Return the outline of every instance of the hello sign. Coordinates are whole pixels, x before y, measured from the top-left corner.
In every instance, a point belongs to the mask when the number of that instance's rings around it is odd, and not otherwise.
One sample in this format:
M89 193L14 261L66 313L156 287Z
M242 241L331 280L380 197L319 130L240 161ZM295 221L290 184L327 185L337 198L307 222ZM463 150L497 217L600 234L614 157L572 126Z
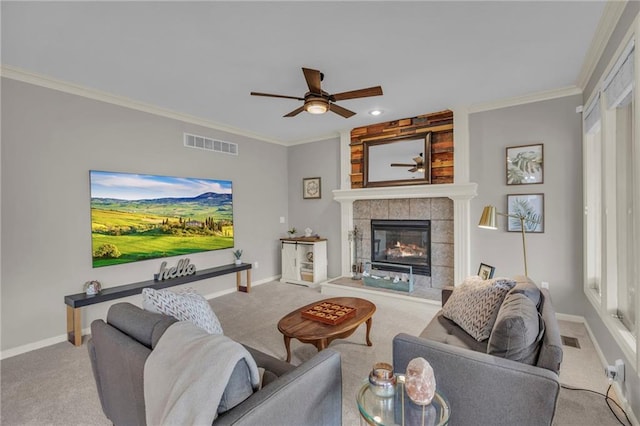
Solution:
M159 272L156 274L154 274L154 281L161 281L175 278L185 276L192 275L196 273L196 268L194 264L190 264L190 259L187 258L179 260L176 266L166 269L167 262L163 261L160 266Z

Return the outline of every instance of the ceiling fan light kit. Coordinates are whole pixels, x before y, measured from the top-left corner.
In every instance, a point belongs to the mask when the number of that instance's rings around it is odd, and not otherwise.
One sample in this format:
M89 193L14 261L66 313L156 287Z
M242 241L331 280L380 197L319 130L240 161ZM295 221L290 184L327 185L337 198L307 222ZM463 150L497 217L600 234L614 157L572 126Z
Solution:
M317 98L313 97L315 98L310 98L305 101L304 109L311 114L324 114L329 110L329 106L327 102L322 98Z
M293 117L304 111L316 115L325 113L331 111L347 119L356 113L340 106L333 102L339 101L374 96L378 96L383 94L381 86L377 86L334 94L329 94L321 89L321 82L324 76L320 71L307 68L302 69L309 91L302 97L264 93L260 92L251 92L250 95L300 100L305 102L302 106L288 113L283 117Z

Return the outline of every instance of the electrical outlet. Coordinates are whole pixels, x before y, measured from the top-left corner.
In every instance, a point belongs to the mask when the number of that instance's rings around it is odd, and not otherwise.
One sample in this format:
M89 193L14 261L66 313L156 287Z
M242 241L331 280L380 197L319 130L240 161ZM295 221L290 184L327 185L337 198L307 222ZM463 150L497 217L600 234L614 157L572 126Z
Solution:
M616 375L616 380L622 384L625 380L625 365L623 359L619 359L615 361L615 366L617 374Z
M282 215L279 219L280 223L283 224L285 223L285 217L283 216Z
M610 381L616 381L620 383L624 382L625 378L625 366L623 360L619 359L616 360L614 365L608 365L605 369L605 373L607 377Z
M612 365L608 365L605 369L605 374L609 380L613 381L616 379L617 373L616 367Z
M541 283L541 287L545 289L549 289L549 283L545 281L542 281Z
M259 268L259 264L256 260L254 263L254 268L257 269Z

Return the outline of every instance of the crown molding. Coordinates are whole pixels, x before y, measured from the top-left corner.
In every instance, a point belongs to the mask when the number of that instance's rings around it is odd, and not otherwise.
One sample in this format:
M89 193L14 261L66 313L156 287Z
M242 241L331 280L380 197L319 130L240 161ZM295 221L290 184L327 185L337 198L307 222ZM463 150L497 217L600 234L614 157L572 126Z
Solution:
M332 139L340 139L340 132L332 132L321 136L300 140L294 142L280 143L286 146L294 146L299 145L316 142L324 141Z
M570 86L563 88L549 90L521 96L471 105L468 111L470 113L474 113L509 107L548 100L564 97L582 94L582 89L576 86Z
M584 60L579 74L577 80L576 84L583 91L591 78L593 73L620 18L627 4L628 0L609 0L606 4L587 53Z
M0 65L0 76L11 79L66 93L104 102L131 109L212 129L280 145L289 145L284 142L265 137L245 130L222 124L209 120L178 112L113 94L71 83L21 69L14 66Z

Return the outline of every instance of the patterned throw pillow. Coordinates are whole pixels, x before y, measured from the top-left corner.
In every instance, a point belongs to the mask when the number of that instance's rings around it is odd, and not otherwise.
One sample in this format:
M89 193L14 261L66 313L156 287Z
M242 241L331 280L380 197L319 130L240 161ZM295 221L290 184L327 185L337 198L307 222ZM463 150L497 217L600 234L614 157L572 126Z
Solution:
M204 297L190 288L175 292L168 290L157 290L150 288L146 288L142 290L143 304L143 308L149 311L171 316L180 321L189 321L211 334L224 334L219 321L208 302Z
M482 280L478 275L467 278L460 286L455 287L451 296L443 308L443 315L453 321L469 334L477 340L481 341L489 338L500 307L506 295L515 285L515 281L505 278L496 278L488 280Z

